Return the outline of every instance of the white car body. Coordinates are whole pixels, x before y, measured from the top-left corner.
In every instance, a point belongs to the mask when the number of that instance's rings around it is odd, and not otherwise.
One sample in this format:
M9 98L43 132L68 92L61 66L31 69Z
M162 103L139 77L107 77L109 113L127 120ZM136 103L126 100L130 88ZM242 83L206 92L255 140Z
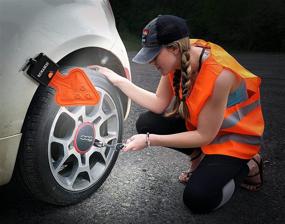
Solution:
M1 105L0 114L0 185L4 185L10 181L13 171L22 134L21 129L30 103L39 84L19 70L28 58L33 57L39 53L42 52L54 61L64 66L75 65L101 64L103 66L108 64L108 60L116 60L116 66L111 68L131 80L130 66L126 50L115 27L114 18L109 2L105 0L21 0L0 0L0 86ZM130 99L123 100L124 116L126 118L128 114L130 106ZM94 55L98 55L96 59L92 60Z

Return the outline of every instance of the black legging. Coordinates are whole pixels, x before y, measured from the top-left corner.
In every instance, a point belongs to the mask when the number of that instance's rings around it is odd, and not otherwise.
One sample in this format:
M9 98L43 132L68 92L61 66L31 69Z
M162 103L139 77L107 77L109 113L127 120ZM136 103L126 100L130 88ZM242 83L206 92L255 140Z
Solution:
M222 155L206 155L195 171L191 174L191 179L186 185L183 196L184 203L194 212L202 213L211 211L219 207L229 200L231 197L235 187L234 179L245 177L249 171L247 164L248 160L245 160L233 157ZM182 118L168 117L150 112L146 112L141 114L136 123L137 132L139 133L170 134L182 132L186 131L185 122ZM172 148L185 154L189 155L193 152L194 148L184 148L182 149Z

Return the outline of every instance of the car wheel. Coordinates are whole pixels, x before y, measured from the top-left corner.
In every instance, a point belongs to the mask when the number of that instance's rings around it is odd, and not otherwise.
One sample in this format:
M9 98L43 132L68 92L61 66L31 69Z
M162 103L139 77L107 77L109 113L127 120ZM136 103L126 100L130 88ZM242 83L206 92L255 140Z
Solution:
M110 144L114 144L122 140L123 120L122 106L117 89L102 75L95 71L88 69L84 69L90 79L94 84L100 96L100 101L97 105L91 106L82 106L66 107L58 106L54 100L54 90L48 87L40 86L37 91L28 111L23 130L22 140L17 163L20 178L29 192L37 198L43 201L59 205L67 205L76 203L84 199L97 190L106 179L113 167L118 156L118 152L109 147L96 147L94 144L95 139ZM67 73L67 70L61 73Z

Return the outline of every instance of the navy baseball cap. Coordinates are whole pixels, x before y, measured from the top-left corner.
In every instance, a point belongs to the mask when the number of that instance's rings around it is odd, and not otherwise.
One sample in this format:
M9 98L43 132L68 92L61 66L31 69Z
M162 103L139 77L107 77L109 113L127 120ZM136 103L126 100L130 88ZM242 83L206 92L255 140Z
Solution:
M187 37L189 37L190 33L187 25L185 20L179 17L171 15L160 15L154 19L147 24L143 30L142 35L142 48L136 55L132 60L133 62L141 64L146 64L151 62L159 53L162 47L177 40Z

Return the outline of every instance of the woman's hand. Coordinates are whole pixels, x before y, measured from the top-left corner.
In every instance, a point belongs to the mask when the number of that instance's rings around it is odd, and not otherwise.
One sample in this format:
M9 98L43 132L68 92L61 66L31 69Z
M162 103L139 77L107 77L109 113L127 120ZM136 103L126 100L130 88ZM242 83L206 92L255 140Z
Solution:
M111 82L115 85L117 86L118 83L127 79L123 77L113 71L112 70L105 67L104 67L97 65L92 65L87 67L89 68L99 72L100 73L106 76L109 80Z
M127 140L126 145L122 150L123 152L132 151L136 151L144 149L147 145L146 144L146 134L138 134L133 136Z

